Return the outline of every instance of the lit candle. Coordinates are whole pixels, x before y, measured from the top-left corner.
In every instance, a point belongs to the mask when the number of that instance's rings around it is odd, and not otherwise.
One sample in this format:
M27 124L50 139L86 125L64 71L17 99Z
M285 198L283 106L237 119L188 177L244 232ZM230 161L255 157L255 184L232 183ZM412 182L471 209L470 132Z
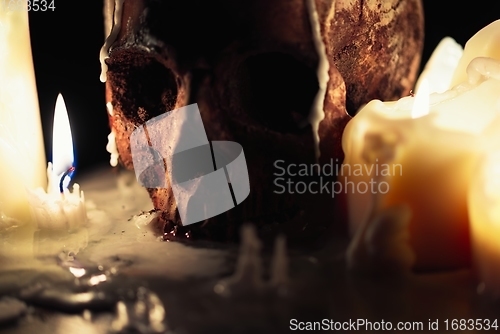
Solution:
M86 224L87 218L83 191L80 191L79 185L75 183L73 186L73 193L67 189L74 171L73 163L74 159L73 150L73 144L69 120L63 98L59 95L56 102L53 131L53 163L49 163L47 169L48 186L46 192L43 188L38 188L34 190L27 190L31 194L30 201L32 215L39 229L49 229L74 230L81 226Z
M374 212L396 206L407 205L411 211L411 219L409 225L410 238L409 242L416 256L416 269L451 269L467 265L470 260L470 246L467 204L467 190L476 159L486 148L488 140L494 134L489 125L497 118L500 87L500 62L490 58L475 58L467 69L469 81L443 93L435 93L430 96L430 104L420 99L426 95L421 91L414 97L406 97L394 102L371 101L348 123L343 136L343 146L346 157L342 169L343 192L347 193L349 212L349 225L352 234L364 230Z
M0 228L5 227L19 226L30 221L29 207L25 188L45 187L46 183L44 168L46 164L38 102L31 50L28 20L28 15L25 7L10 12L8 6L0 6L0 160L2 164L0 178Z
M474 266L481 284L482 290L496 298L500 297L500 242L499 238L500 234L500 151L493 151L484 158L479 165L477 172L471 180L468 200L471 225L472 250Z

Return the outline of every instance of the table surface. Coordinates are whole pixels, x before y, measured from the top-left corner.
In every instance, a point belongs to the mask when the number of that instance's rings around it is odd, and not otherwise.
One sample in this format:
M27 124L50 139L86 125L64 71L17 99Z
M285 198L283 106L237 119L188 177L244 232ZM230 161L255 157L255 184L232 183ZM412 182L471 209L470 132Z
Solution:
M190 245L159 241L143 222L149 221L144 216L132 217L152 207L146 192L130 182L130 175L117 175L105 168L82 181L89 215L89 226L67 237L38 233L34 239L35 256L0 256L0 296L17 298L27 305L27 310L12 323L0 325L0 334L37 333L106 333L113 332L160 333L288 333L295 322L328 322L371 321L373 326L390 323L394 328L402 321L408 326L423 326L418 332L430 332L429 323L438 320L439 332L445 331L446 319L450 330L453 319L497 319L500 307L477 294L477 283L469 270L435 274L401 276L362 276L347 272L343 255L348 242L337 239L323 249L310 253L290 250L288 254L288 283L277 286L270 283L272 254L261 253L263 279L254 278L255 268L249 264L241 278L233 280L239 257L239 248L233 245ZM358 328L357 332L371 332L366 325ZM475 325L463 332L480 332ZM345 332L355 331L350 327Z

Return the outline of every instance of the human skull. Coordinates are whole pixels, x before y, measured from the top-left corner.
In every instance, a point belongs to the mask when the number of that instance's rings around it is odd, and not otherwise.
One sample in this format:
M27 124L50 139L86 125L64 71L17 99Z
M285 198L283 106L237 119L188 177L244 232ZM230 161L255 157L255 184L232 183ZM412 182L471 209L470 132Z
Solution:
M335 220L334 199L331 193L315 194L279 194L275 186L276 161L283 160L283 164L312 164L316 163L314 132L310 125L306 125L312 105L319 88L317 69L321 56L314 41L312 7L316 11L329 66L327 86L323 101L324 118L319 125L319 163L342 162L341 138L344 126L361 106L372 99L393 100L409 94L417 74L423 45L423 8L420 0L315 0L313 7L304 0L205 1L194 0L105 0L105 22L110 35L104 48L109 55L105 61L107 68L106 97L114 109L109 115L110 125L115 136L121 164L129 169L133 169L130 138L132 132L151 118L193 103L198 104L209 140L235 141L242 145L247 163L251 189L249 197L234 209L198 224L182 226L167 172L164 176L166 187L147 189L155 208L161 212L160 224L167 236L208 237L219 241L237 237L239 224L250 221L271 234L278 231L287 233L292 244L296 235L302 240L316 237L332 226L343 225ZM307 176L303 180L310 182L316 176Z

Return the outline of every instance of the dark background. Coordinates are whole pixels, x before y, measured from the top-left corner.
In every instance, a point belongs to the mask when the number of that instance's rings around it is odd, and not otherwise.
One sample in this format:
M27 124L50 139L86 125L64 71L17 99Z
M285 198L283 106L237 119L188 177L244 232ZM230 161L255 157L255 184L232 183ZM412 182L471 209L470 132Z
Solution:
M104 85L99 80L100 69L99 52L104 40L102 8L102 1L96 0L79 1L69 0L55 0L56 8L54 12L30 12L30 22L32 47L44 135L47 159L51 160L51 142L52 120L55 102L58 92L62 93L65 99L70 119L77 156L77 166L80 172L85 171L94 166L107 163L109 156L105 148L109 131L104 99ZM500 1L477 0L461 6L457 1L443 0L423 0L425 13L425 33L426 37L423 58L423 65L439 41L446 36L450 36L463 45L478 30L500 17Z

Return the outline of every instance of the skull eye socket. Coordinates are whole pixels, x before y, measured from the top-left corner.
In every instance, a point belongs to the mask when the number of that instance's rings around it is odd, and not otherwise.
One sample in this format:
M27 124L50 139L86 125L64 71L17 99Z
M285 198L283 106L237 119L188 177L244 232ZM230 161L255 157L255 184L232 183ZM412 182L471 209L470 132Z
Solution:
M306 121L319 86L316 74L314 70L290 55L278 52L271 52L252 56L248 58L241 64L239 72L239 92L242 109L246 111L251 118L270 129L282 133L299 133L305 130L303 126Z
M174 109L177 100L178 90L175 76L171 70L166 67L154 57L140 50L127 49L129 50L116 50L107 61L109 67L108 74L108 78L114 90L118 91L113 95L115 104L120 107L125 117L136 124L141 124L145 122L149 119Z

